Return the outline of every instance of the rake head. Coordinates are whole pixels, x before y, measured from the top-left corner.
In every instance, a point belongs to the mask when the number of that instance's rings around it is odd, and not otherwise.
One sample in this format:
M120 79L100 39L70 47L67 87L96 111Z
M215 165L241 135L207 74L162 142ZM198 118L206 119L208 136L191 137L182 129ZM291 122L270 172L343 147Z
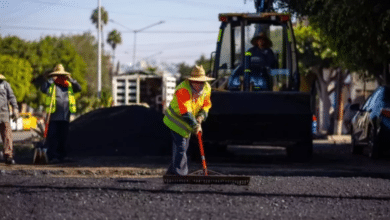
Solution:
M250 177L244 176L222 175L193 175L191 174L186 176L170 175L164 175L163 178L164 183L177 184L229 184L244 185L248 185L250 181Z

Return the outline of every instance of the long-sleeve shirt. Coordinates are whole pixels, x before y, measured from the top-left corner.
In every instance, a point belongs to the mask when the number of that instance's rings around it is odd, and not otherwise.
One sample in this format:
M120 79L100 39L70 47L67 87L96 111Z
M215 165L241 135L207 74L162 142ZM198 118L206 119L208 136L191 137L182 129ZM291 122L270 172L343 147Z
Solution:
M3 122L9 122L9 103L11 104L14 109L18 109L17 102L16 98L10 85L7 81L3 81L1 82L0 83L0 123Z
M56 111L50 115L50 121L69 121L70 117L69 103L68 92L68 88L63 86L55 85L56 89ZM41 89L42 93L47 93L52 83L54 83L54 81L52 78L42 84ZM77 81L73 79L68 80L72 83L73 90L74 94L81 91L81 87Z
M206 96L203 101L203 99L199 97L193 98L191 101L191 96L188 90L187 90L183 88L178 90L177 90L175 94L177 96L178 104L180 111L181 114L185 117L186 117L188 122L192 125L193 125L197 123L195 117L202 115L203 115L205 120L208 112L211 107L211 105L210 94L206 94ZM194 94L191 95L194 96Z

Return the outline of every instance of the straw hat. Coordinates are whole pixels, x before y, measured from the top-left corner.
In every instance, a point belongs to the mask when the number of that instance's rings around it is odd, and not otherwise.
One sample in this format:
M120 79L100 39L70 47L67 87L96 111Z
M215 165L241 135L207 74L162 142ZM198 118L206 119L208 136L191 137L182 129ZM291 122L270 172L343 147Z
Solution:
M202 65L198 66L196 64L192 71L190 77L189 76L188 80L195 81L209 81L214 80L214 78L208 77L206 76L205 71Z
M0 80L5 80L6 78L4 75L0 74Z
M66 72L62 64L57 64L55 68L54 67L54 71L49 74L49 76L56 75L72 75L68 72Z
M257 42L259 39L263 39L265 42L265 44L267 48L272 47L272 42L264 32L260 33L260 34L256 36L251 39L251 44L254 46L258 46L257 43Z

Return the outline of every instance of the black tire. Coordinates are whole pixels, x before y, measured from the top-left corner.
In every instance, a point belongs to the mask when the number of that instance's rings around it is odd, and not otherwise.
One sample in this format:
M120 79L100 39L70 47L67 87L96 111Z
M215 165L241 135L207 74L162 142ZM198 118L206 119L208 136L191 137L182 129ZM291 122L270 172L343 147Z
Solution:
M351 153L357 155L359 155L363 153L363 147L359 145L358 144L353 132L352 128L351 130Z
M369 132L368 135L368 144L367 142L368 148L368 157L372 159L379 159L380 157L380 147L379 142L377 136L377 135L373 126L370 126Z
M287 155L289 159L290 160L294 162L307 162L312 158L313 150L313 145L311 141L309 142L300 142L295 145L292 146L287 148Z

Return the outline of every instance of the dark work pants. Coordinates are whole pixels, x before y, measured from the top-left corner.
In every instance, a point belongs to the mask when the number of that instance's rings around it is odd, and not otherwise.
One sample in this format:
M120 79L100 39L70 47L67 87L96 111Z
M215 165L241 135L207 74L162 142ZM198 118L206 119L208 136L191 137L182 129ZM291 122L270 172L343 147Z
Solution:
M185 138L173 131L171 131L172 136L173 140L173 144L172 148L173 152L172 157L172 161L168 169L167 174L184 175L188 175L187 151L188 150L190 137L189 138Z
M50 160L54 158L60 159L60 160L65 158L66 156L66 150L65 148L68 134L69 130L69 122L67 121L50 121L47 136L46 142L44 147L48 149L47 151L47 155L49 159Z

